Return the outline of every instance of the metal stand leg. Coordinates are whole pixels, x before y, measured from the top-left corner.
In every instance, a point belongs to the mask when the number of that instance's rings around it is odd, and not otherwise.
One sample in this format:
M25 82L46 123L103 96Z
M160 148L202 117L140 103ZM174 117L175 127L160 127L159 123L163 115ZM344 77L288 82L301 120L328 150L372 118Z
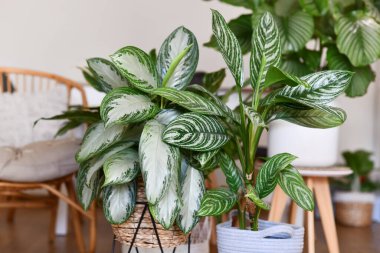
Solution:
M137 227L133 237L129 248L128 253L131 253L132 249L134 244L143 219L147 209L151 218L151 223L152 221L154 231L157 238L158 244L161 251L161 253L164 253L164 250L161 243L157 229L156 223L153 216L149 210L148 207L148 203L144 202L138 202L135 204L143 204L144 206L143 212L142 213ZM112 253L116 252L115 251L115 246L116 238L115 234L113 238L112 249ZM189 235L188 240L188 253L190 253L191 241L191 235ZM135 247L136 251L136 253L139 253L138 249L139 248ZM173 253L175 253L176 249L176 246L173 250Z

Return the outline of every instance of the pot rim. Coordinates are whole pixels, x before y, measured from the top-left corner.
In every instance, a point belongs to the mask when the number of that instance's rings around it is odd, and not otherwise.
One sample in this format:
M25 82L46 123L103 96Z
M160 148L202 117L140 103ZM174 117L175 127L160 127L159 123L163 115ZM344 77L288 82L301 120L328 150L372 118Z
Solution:
M362 192L344 191L338 191L334 193L334 201L338 203L374 203L376 199L376 194L373 192Z

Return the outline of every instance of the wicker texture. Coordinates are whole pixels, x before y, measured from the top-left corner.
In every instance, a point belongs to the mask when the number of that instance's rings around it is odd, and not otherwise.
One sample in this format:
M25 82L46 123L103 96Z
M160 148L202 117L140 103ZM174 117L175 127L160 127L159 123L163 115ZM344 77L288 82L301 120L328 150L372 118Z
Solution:
M339 223L343 225L349 226L358 227L370 226L372 223L372 219L373 203L362 203L348 202L346 203L336 203L336 218Z
M134 212L128 220L128 221L122 224L118 225L112 225L113 232L119 242L123 244L130 245L136 232L140 219L144 209L144 204L137 204ZM139 229L137 233L135 241L132 247L145 248L155 248L159 247L157 238L148 208L145 213ZM177 247L177 246L185 243L187 239L184 233L176 226L174 226L168 230L166 230L158 223L156 223L156 226L158 234L162 247L165 248ZM147 202L143 185L143 184L140 180L138 184L137 202Z

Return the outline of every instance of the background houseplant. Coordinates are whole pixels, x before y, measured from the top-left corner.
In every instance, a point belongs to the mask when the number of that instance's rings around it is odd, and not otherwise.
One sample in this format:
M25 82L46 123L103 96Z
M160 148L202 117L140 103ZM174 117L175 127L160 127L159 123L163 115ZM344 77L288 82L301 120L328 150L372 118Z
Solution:
M271 121L282 119L303 126L315 128L326 128L335 127L343 123L346 116L343 110L327 105L345 90L351 79L352 72L337 70L324 71L310 74L299 78L278 68L281 55L281 43L277 26L271 14L268 11L253 21L256 25L252 38L252 50L250 60L250 80L246 83L252 86L252 95L244 102L242 96L242 87L244 83L244 77L242 59L242 51L237 39L223 18L217 11L213 11L213 33L219 49L236 82L235 88L239 95L240 120L231 122L227 126L235 147L228 150L236 150L242 170L237 166L226 148L216 153L212 152L208 155L217 157L224 172L230 189L216 189L207 191L202 200L201 208L198 212L199 216L217 215L227 212L237 204L238 212L239 228L243 230L247 228L246 218L247 210L251 214L250 226L251 230L256 231L260 228L258 220L261 209L269 209L268 205L262 200L274 190L277 184L300 206L306 210L314 210L314 205L311 191L306 187L300 174L291 164L297 158L289 153L281 153L267 159L258 172L255 163L255 156L261 134ZM249 247L242 249L241 244L256 240L234 237L231 245L222 245L230 248L242 252L253 250ZM260 244L251 246L260 249ZM223 250L219 241L219 251ZM248 237L256 233L252 232Z
M342 69L355 72L351 82L345 92L347 96L352 97L361 96L365 94L369 85L375 77L370 65L380 57L380 46L377 42L380 37L380 28L377 1L366 0L362 1L318 0L306 1L298 0L264 0L250 1L220 0L224 3L243 7L253 11L249 14L244 14L230 21L229 26L236 36L244 54L249 52L251 47L251 39L255 24L251 20L265 11L269 11L273 15L279 30L282 52L279 67L287 72L300 76L317 71ZM339 128L321 131L297 126L282 121L278 121L271 124L271 130L268 134L268 151L270 155L287 151L296 155L300 158L295 161L294 166L332 166L338 162ZM216 48L217 44L214 37L204 45ZM311 142L314 147L314 153L307 152L307 148ZM303 137L297 139L295 133ZM323 155L324 159L315 159ZM332 106L340 106L335 102ZM280 140L277 136L283 136Z
M372 212L375 199L374 191L379 188L378 183L373 182L369 177L370 172L374 169L374 162L370 159L371 153L363 150L357 150L359 151L351 152L347 151L343 153L346 164L353 172L353 174L344 178L336 180L337 188L345 191L339 191L334 194L334 198L336 205L336 219L342 224L352 226L369 226L372 222Z
M282 55L279 67L290 73L300 76L322 70L347 70L355 72L351 82L345 91L346 95L352 97L365 95L369 84L373 81L375 76L370 65L380 58L380 46L377 42L380 38L379 2L368 0L314 0L310 1L298 0L260 0L250 1L228 0L220 0L220 2L236 6L240 6L252 10L252 14L244 14L232 20L228 24L232 31L236 36L242 48L243 55L251 51L251 39L254 27L251 21L253 17L267 11L272 14L278 27L281 40ZM214 37L204 45L215 48L217 44Z

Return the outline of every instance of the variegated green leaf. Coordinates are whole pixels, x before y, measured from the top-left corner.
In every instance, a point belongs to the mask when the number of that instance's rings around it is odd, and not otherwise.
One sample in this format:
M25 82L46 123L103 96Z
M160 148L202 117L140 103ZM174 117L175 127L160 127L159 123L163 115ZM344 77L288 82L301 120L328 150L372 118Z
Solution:
M98 81L100 81L102 88L103 91L108 92L115 88L119 87L128 86L128 82L127 81L119 72L112 62L102 58L91 58L87 60L87 63L91 71L96 77Z
M224 128L218 120L212 117L194 113L185 113L173 120L165 129L162 135L162 138L166 143L183 148L198 151L210 151L222 147L229 139Z
M311 39L314 31L314 22L312 16L302 11L299 11L291 15L287 15L286 17L276 17L276 21L278 28L283 52L296 52L300 50L305 47L306 43Z
M284 87L277 95L280 96L292 98L309 103L322 105L330 102L337 98L341 94L342 94L349 84L351 80L353 73L348 71L338 70L331 70L329 71L323 71L310 74L300 78L304 81L309 84L309 88L302 86L291 87L289 86Z
M137 182L133 181L128 183L118 185L106 186L103 190L103 209L105 217L109 223L114 224L121 224L128 220L128 219L133 212L136 204L136 200L137 190L136 183Z
M130 142L120 142L108 148L104 151L93 158L84 162L80 164L80 168L86 170L86 182L87 186L90 186L93 174L97 173L102 167L107 159L111 156L120 151L126 149L130 148L134 143Z
M213 216L220 215L227 212L232 209L236 202L238 198L236 194L229 190L222 188L214 189L206 191L201 202L201 206L197 214L199 216Z
M157 71L161 76L161 80L164 87L171 87L180 90L189 84L195 72L197 66L199 55L197 40L192 32L182 26L172 32L167 38L162 45L159 52L157 62ZM180 54L185 53L184 56Z
M224 113L225 117L229 117L230 118L237 123L240 124L240 118L238 114L233 111L224 103L215 95L203 87L199 85L195 84L193 84L189 86L188 89L191 90L199 91L205 94L210 98L212 102L218 106Z
M219 162L215 155L213 157L202 166L199 168L195 168L203 172L204 175L208 175L209 174L219 167Z
M150 100L150 98L144 95L132 88L126 87L121 87L114 90L107 94L103 100L100 107L100 114L105 123L106 127L117 124L122 124L137 123L153 117L156 115L159 110L158 106Z
M111 56L112 61L119 70L128 81L138 88L144 91L149 91L150 89L158 87L158 77L155 65L152 61L149 55L140 49L132 46L128 46L119 50Z
M158 95L191 111L206 115L224 116L225 114L223 110L218 106L214 103L203 97L199 95L189 91L179 91L175 89L171 88L159 88L151 91L152 94Z
M278 183L284 192L292 198L297 204L297 205L306 210L310 211L314 211L314 203L312 191L306 186L301 175L295 168L291 166L287 166L286 168L280 171L278 178Z
M228 26L235 35L238 41L241 48L242 52L243 55L251 51L251 40L253 31L252 27L251 14L244 14L228 22ZM217 49L218 49L217 41L216 40L215 36L212 36L209 42L205 43L204 46L211 47Z
M76 180L76 190L77 198L84 210L88 210L88 209L93 201L96 197L100 188L101 175L101 171L99 170L94 173L91 174L91 177L88 184L86 182L87 178L88 170L83 168L80 168L77 175Z
M243 176L240 170L236 165L234 161L225 153L224 152L220 152L217 157L221 168L226 178L226 181L229 187L233 192L237 193L244 188L244 183Z
M204 178L201 172L197 170L190 166L187 166L185 175L181 182L180 198L182 203L176 222L180 229L186 234L190 232L198 222L199 220L197 213L200 207L203 196L205 192Z
M76 160L79 164L87 160L103 151L109 147L113 144L121 140L123 136L124 130L124 126L116 126L105 128L104 123L100 122L91 125L87 130L85 134L80 148L76 156Z
M105 161L103 165L103 169L105 177L105 181L102 187L109 185L115 185L127 183L135 179L137 175L140 170L138 152L131 148L123 150L116 153L109 157Z
M269 121L280 119L302 126L312 128L329 128L336 127L340 125L345 121L346 117L345 111L339 108L324 106L318 106L316 109L300 110L289 107L285 107L277 107L275 112Z
M212 14L213 16L212 21L212 25L213 33L216 39L219 49L222 54L224 59L234 78L236 83L241 86L243 85L244 75L243 76L242 57L242 53L241 48L238 41L236 37L230 29L222 15L216 10L212 10Z
M198 91L201 92L209 97L212 102L218 106L224 112L224 116L227 117L228 117L237 123L240 124L240 118L238 114L233 111L215 95L203 87L197 84L193 84L188 87L189 91L190 90Z
M365 15L360 12L358 12L348 17L341 16L337 21L334 28L337 35L337 46L340 52L346 55L354 66L364 66L373 63L379 58L380 52L380 24L372 17Z
M178 117L181 113L178 111L174 109L163 109L165 110L161 110L155 117L156 120L160 123L166 126L167 125L172 121Z
M194 159L195 159L200 163L201 167L205 166L219 151L219 149L217 149L210 151L206 152L202 152L195 155L194 154Z
M314 16L318 16L325 15L327 12L329 8L329 0L299 0L299 3L302 8L309 14Z
M180 165L180 157L179 148L169 145L162 141L161 137L165 126L161 124L156 120L151 120L146 123L140 140L139 149L140 165L144 180L146 195L149 203L153 205L157 203L165 194L169 187L171 178L174 170L178 170Z
M266 78L267 72L270 66L276 66L279 64L281 55L281 47L278 29L274 20L272 16L269 12L265 12L262 16L260 16L253 34L252 41L252 49L250 61L250 71L251 83L252 87L257 88L263 86Z
M266 127L267 126L265 122L262 118L260 114L257 112L251 107L243 104L244 113L255 127L258 126L262 127Z
M181 203L179 195L179 166L172 170L172 171L168 188L162 197L155 205L150 207L152 213L155 218L165 229L169 229L173 224L177 216L180 209Z
M269 210L270 209L270 205L265 202L264 200L260 199L258 194L256 190L252 185L248 184L247 185L247 194L244 196L250 199L254 204L261 208L265 210Z
M269 195L275 188L277 183L277 179L279 174L281 170L285 169L290 163L296 159L296 156L286 153L282 153L275 155L270 158L264 163L259 172L257 177L256 188L259 198L263 198Z
M268 71L264 85L264 87L269 87L270 85L277 84L283 84L291 86L296 86L300 85L305 87L309 87L309 84L297 76L291 74L279 68L272 66L268 69Z

